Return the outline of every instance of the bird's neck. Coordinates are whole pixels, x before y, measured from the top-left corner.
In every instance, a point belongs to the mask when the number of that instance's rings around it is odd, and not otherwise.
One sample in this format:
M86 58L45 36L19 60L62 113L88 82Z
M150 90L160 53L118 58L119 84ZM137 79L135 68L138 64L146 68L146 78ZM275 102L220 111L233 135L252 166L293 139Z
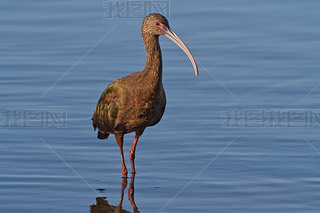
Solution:
M155 36L143 35L144 44L146 49L146 57L147 55L146 65L144 71L148 77L152 79L152 81L157 82L162 82L162 58L161 51L159 43L159 36Z

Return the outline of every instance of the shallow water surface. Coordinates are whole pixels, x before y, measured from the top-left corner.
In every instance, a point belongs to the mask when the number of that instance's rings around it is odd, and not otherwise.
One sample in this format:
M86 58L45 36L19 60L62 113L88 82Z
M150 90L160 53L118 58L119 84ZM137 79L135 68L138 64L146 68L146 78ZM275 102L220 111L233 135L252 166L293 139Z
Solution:
M1 137L0 150L0 212L109 212L118 206L123 195L122 209L133 212L133 198L140 212L318 212L320 195L320 151L319 135L320 55L320 1L221 1L170 1L170 25L191 50L198 63L200 75L195 77L190 63L184 53L171 41L165 37L160 38L164 65L163 82L167 96L167 109L160 123L147 129L139 141L136 154L136 165L137 173L134 178L129 177L125 185L121 176L120 152L113 136L103 141L97 139L91 124L91 118L96 103L105 87L115 79L143 69L145 62L145 52L140 32L141 18L103 18L106 12L102 1L57 1L51 2L32 0L26 2L2 1L0 36L1 44L0 59L1 63L0 82ZM125 155L129 169L130 165L128 154L134 135L130 134L125 137Z

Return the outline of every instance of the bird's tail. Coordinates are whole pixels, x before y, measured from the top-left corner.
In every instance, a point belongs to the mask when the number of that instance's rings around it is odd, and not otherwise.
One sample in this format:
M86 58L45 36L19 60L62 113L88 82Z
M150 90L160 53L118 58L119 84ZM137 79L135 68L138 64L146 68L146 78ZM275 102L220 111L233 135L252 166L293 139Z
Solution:
M109 135L108 133L104 133L99 130L97 134L97 138L100 139L106 139L110 136Z
M107 139L109 135L109 133L105 133L99 130L98 129L97 138L100 139ZM93 118L90 120L92 120L93 128L94 126L94 131L95 131L97 127L94 122Z

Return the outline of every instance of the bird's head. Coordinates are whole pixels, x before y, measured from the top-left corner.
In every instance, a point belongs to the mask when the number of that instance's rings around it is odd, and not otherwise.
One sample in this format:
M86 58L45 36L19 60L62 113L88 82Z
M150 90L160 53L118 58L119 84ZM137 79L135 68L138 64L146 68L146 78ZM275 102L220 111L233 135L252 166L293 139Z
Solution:
M193 66L195 73L196 77L199 74L197 65L191 53L187 47L182 41L174 32L169 26L168 20L163 15L156 13L152 13L150 14L144 18L143 23L141 29L143 35L154 36L164 35L170 39L174 42L186 53L190 60Z
M141 28L143 34L156 35L161 35L163 34L163 30L159 27L162 26L167 26L169 29L169 24L167 19L163 15L156 13L152 13L150 14L144 18L142 26L142 30Z

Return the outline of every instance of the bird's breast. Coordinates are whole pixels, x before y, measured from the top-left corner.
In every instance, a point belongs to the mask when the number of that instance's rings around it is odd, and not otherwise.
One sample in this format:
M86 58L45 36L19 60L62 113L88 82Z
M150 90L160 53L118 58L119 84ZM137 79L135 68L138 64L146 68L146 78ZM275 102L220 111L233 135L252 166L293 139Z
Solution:
M131 90L130 98L128 97L124 100L119 100L119 115L117 121L117 130L123 129L127 132L131 132L139 130L144 129L148 126L154 125L160 121L164 112L166 103L166 98L164 90L162 86L157 90L153 89L153 90L149 89L146 87L137 89L133 88Z

